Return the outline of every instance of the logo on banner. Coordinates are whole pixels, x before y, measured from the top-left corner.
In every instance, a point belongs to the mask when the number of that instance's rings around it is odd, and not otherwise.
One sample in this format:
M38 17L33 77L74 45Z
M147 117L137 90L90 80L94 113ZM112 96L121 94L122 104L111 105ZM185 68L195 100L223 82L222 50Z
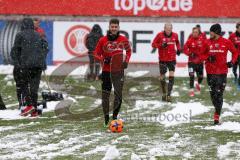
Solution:
M69 53L75 56L80 56L85 55L88 51L85 44L86 44L86 40L87 36L89 33L91 29L89 27L82 25L75 25L69 29L65 35L64 42L66 48Z
M175 12L182 11L187 12L192 10L193 6L193 1L191 0L114 0L114 9L118 11L122 10L125 11L132 11L134 15L138 15L139 13L140 12L146 10L144 9L148 9L154 11L161 11L159 10L166 11Z

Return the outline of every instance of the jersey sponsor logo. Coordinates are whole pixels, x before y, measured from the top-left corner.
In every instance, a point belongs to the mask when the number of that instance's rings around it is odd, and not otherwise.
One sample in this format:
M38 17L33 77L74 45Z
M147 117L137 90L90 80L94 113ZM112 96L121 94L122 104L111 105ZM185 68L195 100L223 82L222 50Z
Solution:
M123 41L119 42L115 41L108 41L103 47L103 51L107 53L117 52L120 53L118 52L123 52L123 50L127 50L130 49L131 46L128 41Z
M224 53L224 50L218 49L213 49L208 52L212 53Z

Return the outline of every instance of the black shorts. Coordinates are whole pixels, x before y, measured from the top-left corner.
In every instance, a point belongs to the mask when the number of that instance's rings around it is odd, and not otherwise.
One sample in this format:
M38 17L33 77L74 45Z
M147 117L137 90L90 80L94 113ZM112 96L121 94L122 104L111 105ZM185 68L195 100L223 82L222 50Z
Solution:
M196 72L198 76L202 76L204 71L203 72L204 66L203 68L203 63L197 64L196 64L189 62L188 64L188 68L189 76L194 75L195 71Z
M160 60L159 65L160 74L164 74L167 72L167 68L169 71L175 71L175 69L176 61L172 61L166 62L161 61Z

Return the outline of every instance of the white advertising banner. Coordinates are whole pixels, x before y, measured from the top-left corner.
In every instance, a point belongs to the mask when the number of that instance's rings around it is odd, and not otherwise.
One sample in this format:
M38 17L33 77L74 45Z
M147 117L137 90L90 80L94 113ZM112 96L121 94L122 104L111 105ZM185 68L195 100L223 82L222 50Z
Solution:
M85 40L86 36L90 31L92 27L96 23L100 25L103 30L104 36L108 28L108 22L69 22L57 21L54 22L53 45L53 60L54 64L62 63L70 60L73 62L79 62L84 55L87 55L87 49L85 45ZM133 52L130 62L133 63L154 63L158 62L158 52L156 51L152 53L151 43L158 32L162 31L165 23L158 23L126 22L120 22L120 28L123 33L128 36L131 43ZM181 44L185 43L188 37L196 23L173 23L173 31L178 33ZM224 37L228 38L231 32L235 31L235 24L223 23L222 26L222 30L225 34L224 33ZM201 23L202 31L208 32L211 25L211 23ZM183 54L177 58L178 63L187 63L187 57Z

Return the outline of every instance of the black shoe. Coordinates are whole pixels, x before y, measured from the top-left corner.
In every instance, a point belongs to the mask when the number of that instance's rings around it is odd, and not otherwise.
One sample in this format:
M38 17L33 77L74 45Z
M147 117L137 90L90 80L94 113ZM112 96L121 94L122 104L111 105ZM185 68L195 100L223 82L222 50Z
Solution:
M167 96L166 101L168 102L172 102L172 100L171 96Z
M0 108L0 110L6 110L7 108L6 109L5 105L1 105Z
M105 123L104 121L105 125L108 125L109 121L109 115L105 115L104 120L105 118Z
M117 120L117 116L116 115L114 116L113 114L112 120Z
M166 102L167 100L167 96L165 95L163 96L162 97L162 101Z
M214 120L214 125L219 125L219 123L220 125L219 120Z

